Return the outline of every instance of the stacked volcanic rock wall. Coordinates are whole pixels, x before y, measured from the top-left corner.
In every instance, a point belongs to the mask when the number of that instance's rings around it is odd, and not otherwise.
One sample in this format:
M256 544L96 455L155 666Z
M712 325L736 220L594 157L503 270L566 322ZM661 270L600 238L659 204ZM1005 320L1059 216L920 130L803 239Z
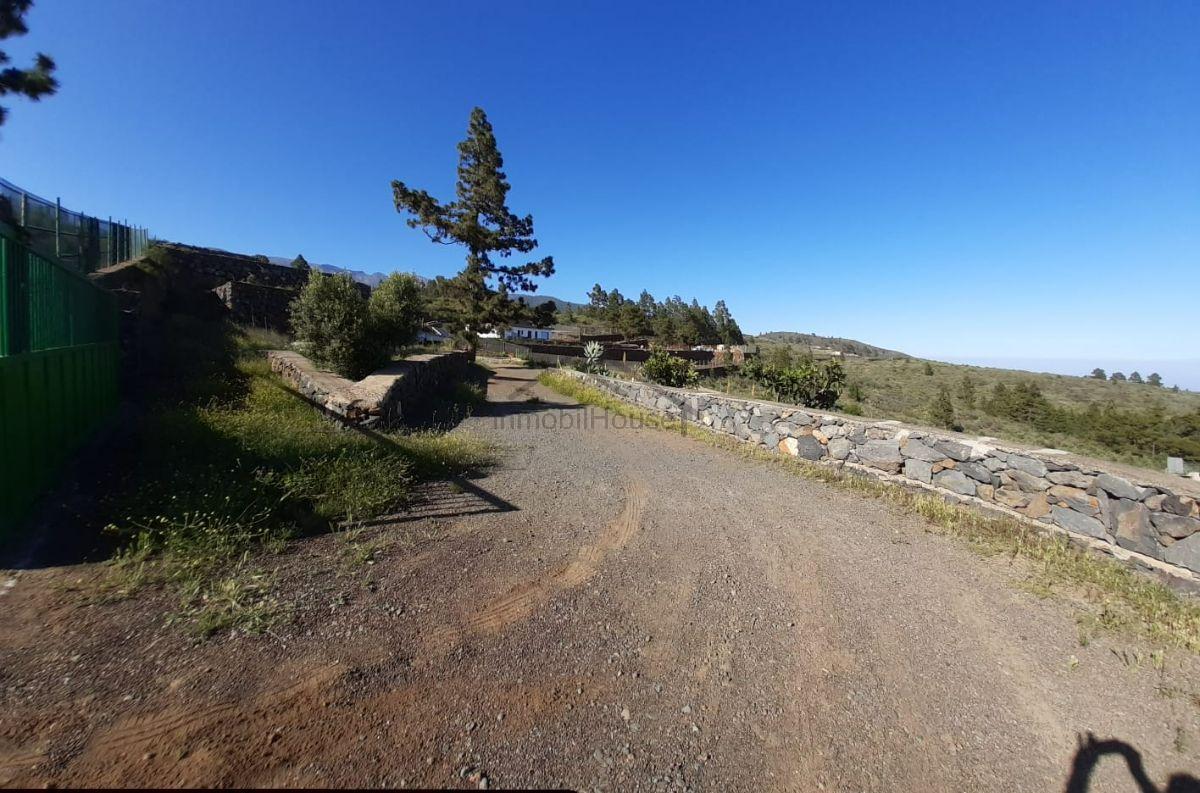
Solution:
M299 293L298 289L268 286L240 281L229 281L213 290L225 305L234 321L243 324L270 328L286 333L290 326L290 305Z
M818 462L851 466L908 481L1106 544L1200 574L1200 503L1194 495L1180 494L1158 482L1152 483L1104 470L1104 464L1003 447L993 441L903 426L899 422L858 420L791 406L732 398L716 393L696 392L563 370L600 389L655 412L687 420L771 451Z

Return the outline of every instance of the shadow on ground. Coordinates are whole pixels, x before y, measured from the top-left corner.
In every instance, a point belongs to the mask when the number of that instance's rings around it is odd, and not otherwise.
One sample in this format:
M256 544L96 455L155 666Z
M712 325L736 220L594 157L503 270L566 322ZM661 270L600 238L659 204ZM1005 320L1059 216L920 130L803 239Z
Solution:
M1132 745L1117 739L1098 740L1089 732L1086 738L1080 737L1078 749L1074 758L1070 776L1065 787L1065 793L1087 793L1090 789L1092 773L1102 758L1107 755L1117 755L1125 761L1128 772L1141 793L1200 793L1200 780L1190 774L1180 772L1172 775L1165 788L1158 788L1146 773L1141 755Z

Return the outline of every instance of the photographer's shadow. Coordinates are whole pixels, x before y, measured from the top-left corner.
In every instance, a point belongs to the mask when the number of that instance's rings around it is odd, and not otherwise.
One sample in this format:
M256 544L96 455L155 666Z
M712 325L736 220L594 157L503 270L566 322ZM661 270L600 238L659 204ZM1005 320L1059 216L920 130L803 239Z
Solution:
M1131 744L1115 739L1098 741L1090 731L1085 739L1081 736L1068 781L1064 793L1085 793L1089 790L1092 772L1103 756L1111 754L1119 755L1124 759L1130 774L1142 793L1200 793L1200 779L1186 773L1176 773L1171 776L1165 788L1158 788L1146 773L1141 755Z

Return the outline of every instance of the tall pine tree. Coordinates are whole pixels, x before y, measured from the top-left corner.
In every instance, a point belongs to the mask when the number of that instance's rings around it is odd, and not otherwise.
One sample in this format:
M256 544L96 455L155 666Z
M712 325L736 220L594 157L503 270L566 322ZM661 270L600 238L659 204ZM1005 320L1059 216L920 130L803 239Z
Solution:
M522 264L506 264L495 259L508 259L513 253L526 254L537 248L532 215L519 216L511 212L506 203L509 188L493 130L483 110L477 107L471 113L467 136L458 146L459 160L455 201L443 204L424 191L412 189L399 180L392 182L395 206L398 212L409 215L406 221L411 228L421 228L433 242L441 244L461 244L467 248L466 264L450 288L457 310L454 324L474 350L478 332L486 327L509 324L522 315L523 306L507 297L512 290L536 292L535 278L554 274L554 259L549 256ZM496 278L497 288L493 289L488 281Z

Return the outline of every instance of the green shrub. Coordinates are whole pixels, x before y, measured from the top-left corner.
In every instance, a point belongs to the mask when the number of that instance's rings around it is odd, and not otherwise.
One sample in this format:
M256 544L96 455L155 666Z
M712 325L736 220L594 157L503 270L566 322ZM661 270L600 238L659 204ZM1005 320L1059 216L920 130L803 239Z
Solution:
M844 371L839 361L831 358L818 365L813 358L805 356L786 368L765 364L758 358L751 358L742 368L743 374L773 392L776 399L793 404L829 409L836 403L839 393L839 388L845 381Z
M329 276L312 271L305 286L292 305L291 316L294 332L301 339L310 343L310 355L316 363L350 379L360 379L386 362L388 356L387 341L376 329L365 297L349 276L344 274Z
M299 338L308 343L309 354L315 362L345 377L360 379L386 363L394 353L415 338L423 319L423 308L419 284L411 275L396 273L389 276L372 292L369 301L347 274L328 276L311 270L309 279L291 309L292 327Z
M671 387L681 387L694 384L698 378L697 372L691 362L682 358L670 355L667 351L660 349L655 349L642 366L642 373L645 378L654 383Z
M371 321L374 325L374 330L389 348L389 352L394 352L415 339L423 321L423 307L420 284L411 274L393 273L385 278L372 292L368 304Z

